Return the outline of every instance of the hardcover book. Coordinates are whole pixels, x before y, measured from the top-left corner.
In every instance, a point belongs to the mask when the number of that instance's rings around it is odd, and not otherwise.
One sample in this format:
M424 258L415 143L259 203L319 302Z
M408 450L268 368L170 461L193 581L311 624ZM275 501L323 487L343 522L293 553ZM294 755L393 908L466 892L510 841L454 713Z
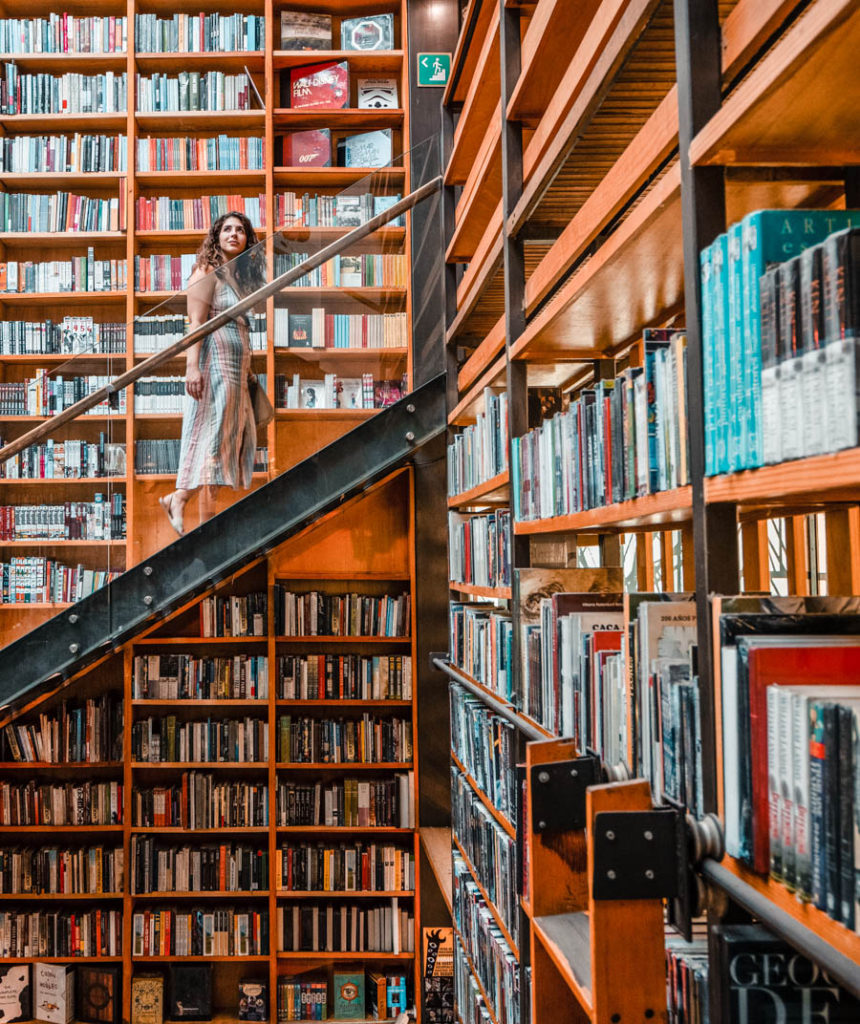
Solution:
M131 987L132 996L131 1019L131 1024L162 1024L164 1017L164 977L159 974L137 974L132 978Z
M283 161L285 165L297 167L322 167L331 166L331 134L329 129L313 129L308 131L295 132L285 135L283 142Z
M390 129L382 129L340 139L337 144L338 165L344 167L383 167L392 162L392 134Z
M363 1020L365 1016L365 980L363 971L335 971L333 975L334 1017L341 1020Z
M347 61L325 63L289 69L289 104L292 109L315 110L332 110L347 107L349 102L349 75Z
M27 1020L31 1019L30 996L30 966L26 964L16 964L0 969L0 1021L4 1024L14 1024L14 1022Z
M312 344L312 314L289 314L289 340L288 347L302 348L306 347L309 348Z
M392 13L388 13L345 19L341 23L341 49L346 50L357 50L364 51L393 49L394 31L394 17Z
M398 105L398 97L397 80L393 78L359 78L357 82L357 106L361 109L396 109Z
M35 1019L53 1024L68 1024L74 1017L74 969L71 965L61 964L35 963L33 967L34 973L34 1005L33 1010Z
M313 50L331 50L332 36L331 16L326 14L310 13L294 11L281 11L281 49L294 51Z
M240 979L239 984L238 1019L249 1021L268 1021L268 982L254 979Z
M121 992L119 966L107 965L101 966L79 965L76 969L77 992L76 999L76 1017L79 1022L90 1022L90 1024L118 1024L120 1013Z
M170 970L170 1016L172 1020L212 1020L212 966L207 964L172 964Z

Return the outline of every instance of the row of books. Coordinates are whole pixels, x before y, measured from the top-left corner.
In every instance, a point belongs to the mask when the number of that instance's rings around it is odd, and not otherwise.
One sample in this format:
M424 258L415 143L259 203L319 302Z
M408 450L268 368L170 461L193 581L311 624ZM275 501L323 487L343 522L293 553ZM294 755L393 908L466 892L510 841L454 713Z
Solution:
M122 955L122 911L103 908L84 909L80 907L69 910L33 910L32 905L22 909L0 910L0 954L4 957L114 957Z
M584 389L568 407L522 437L512 439L512 491L516 518L521 521L564 515L681 486L689 482L685 378L685 332L648 329L643 340L645 366L626 369L618 379L597 381L594 387Z
M514 696L514 682L511 668L513 636L513 622L509 611L497 608L485 602L479 603L452 602L449 606L449 625L451 662L487 688L510 702Z
M37 369L35 378L27 378L21 381L0 384L0 416L51 416L69 407L84 398L104 388L113 379L106 375L94 375L71 377L61 375L49 376L51 370ZM107 398L89 409L83 415L102 416L125 414L126 408L126 391L119 391L117 407L112 407Z
M235 763L264 762L268 760L268 726L264 719L247 716L240 719L214 719L209 717L200 721L182 721L174 714L158 717L148 717L135 721L131 727L131 746L133 759L140 763Z
M192 199L181 199L164 196L154 197L139 197L135 204L136 227L140 230L182 230L191 229L203 231L208 230L219 217L230 212L244 213L255 229L265 225L266 195L262 194L255 196L234 195L213 195Z
M286 192L275 195L275 222L286 227L305 226L339 227L350 228L357 227L396 204L402 198L400 194L387 195L368 192L360 195L341 193L334 195ZM387 222L389 227L403 227L403 214Z
M139 475L173 475L178 471L178 467L181 443L179 439L152 439L135 441L135 473ZM266 472L268 465L268 447L262 446L255 449L253 472ZM126 469L122 468L120 472L124 473Z
M277 977L277 1024L289 1021L322 1020L334 1019L339 1021L390 1020L413 1004L409 975L349 969L333 970L331 979L332 999L328 998L329 980L324 976L303 974ZM332 1015L330 1019L328 1009L331 1004Z
M391 165L394 155L392 129L379 129L357 134L336 136L333 144L332 130L326 127L286 133L283 137L281 151L283 164L288 167L325 167L334 165L351 168L379 168Z
M395 846L358 841L336 845L320 842L315 844L282 844L275 853L277 889L287 891L364 891L413 891L415 887L415 857L411 851Z
M456 495L475 487L506 471L508 467L508 398L506 392L498 393L487 387L483 396L483 410L477 413L475 424L467 426L455 436L448 448L448 495Z
M395 955L414 951L414 912L401 905L398 897L391 897L389 904L374 905L366 901L356 904L340 901L336 904L323 904L295 903L291 906L279 906L276 913L278 950L285 952L387 952Z
M197 264L197 255L193 253L185 253L180 255L166 254L152 254L148 256L134 255L134 286L137 291L182 291L187 287L188 281Z
M135 413L182 414L186 393L184 376L143 377L133 383Z
M378 380L368 371L359 377L343 378L334 373L327 374L322 378L303 378L297 373L293 374L291 382L285 374L275 374L275 407L285 409L364 409L385 408L402 398L405 392L403 378Z
M0 760L20 762L68 763L79 762L93 763L122 761L123 705L118 695L108 693L78 705L63 701L53 713L40 712L38 720L30 723L18 721L5 725L2 735L2 754Z
M277 792L277 827L309 826L363 828L414 828L415 819L413 771L395 773L385 778L347 778L330 782L301 783L278 781Z
M189 321L186 315L174 313L151 316L135 316L133 322L134 348L136 353L150 353L159 352L183 338L189 331ZM248 313L243 315L248 325L249 345L252 351L265 351L267 346L266 313Z
M318 591L294 592L283 584L276 584L274 593L275 607L275 625L280 634L286 636L363 636L408 637L411 632L411 599L408 592L380 596L355 593L337 594Z
M314 307L310 313L292 313L285 307L274 306L274 348L376 349L407 346L409 340L407 316L405 312L350 314L329 313L322 307Z
M455 933L454 972L454 997L462 1024L489 1024L492 1020L490 1008L488 1009L477 978L473 974L459 936Z
M412 660L410 655L396 655L320 654L316 655L278 655L276 666L276 694L279 700L412 700Z
M94 251L90 246L86 256L74 256L66 260L38 261L0 261L0 293L117 292L121 294L128 286L126 259L95 260Z
M113 540L126 538L126 516L124 495L115 491L106 502L104 495L96 493L92 502L73 501L58 505L0 505L0 540L6 541L29 540Z
M243 73L232 75L219 71L197 72L182 71L176 77L156 72L149 76L139 74L135 75L135 93L138 112L157 112L251 110L254 93L247 74Z
M402 253L388 253L378 254L366 253L360 254L338 255L292 283L289 287L333 288L378 287L403 288L407 283L407 256ZM301 265L308 257L306 253L295 252L291 253L275 253L274 274L279 276Z
M125 475L125 443L107 442L107 435L100 431L100 440L96 442L73 439L62 441L49 440L42 444L30 446L6 461L0 467L0 479L64 479L101 478ZM7 443L0 438L0 443Z
M247 594L218 594L205 597L200 603L200 633L201 637L244 636L266 636L268 626L268 599L266 590Z
M476 872L475 880L481 884L515 943L519 940L519 889L517 874L516 841L500 826L472 788L464 775L456 766L451 766L451 810L452 832Z
M518 804L516 783L517 735L513 725L492 712L483 701L472 695L457 683L452 683L449 690L452 751L471 777L477 787L490 801L502 817L512 824L518 820L517 809Z
M210 907L193 907L187 908L154 908L134 913L132 920L131 939L133 956L227 956L236 957L266 955L269 949L268 912L261 910L242 910L232 907L225 907L214 910Z
M266 827L269 823L268 787L263 782L226 781L209 773L192 771L182 773L180 782L148 788L135 785L131 795L132 822L137 827L168 827L197 830L206 829Z
M230 136L223 133L210 137L138 137L136 148L138 172L171 171L262 170L265 165L263 138L259 136Z
M65 316L59 323L48 318L44 321L0 320L0 355L45 354L114 353L124 355L126 351L126 324L122 322L96 322L92 316Z
M460 950L455 945L455 975L458 970L458 955L467 954L470 962L464 966L470 973L473 965L490 1005L489 1009L496 1021L506 1024L519 1024L519 967L515 954L496 923L464 861L455 850L453 857L452 890L453 919L464 945Z
M486 515L465 515L449 511L449 579L454 582L487 588L508 587L511 583L510 539L512 535L511 512L507 509L501 509Z
M37 556L17 556L0 564L2 575L2 604L65 603L74 603L90 595L121 574L117 571L87 568L82 565L69 566L55 560Z
M47 17L31 18L0 18L0 52L8 54L61 53L122 53L128 49L127 18L123 16L78 16L65 12L61 14L51 12Z
M127 72L116 73L112 71L93 75L70 72L57 76L46 73L23 73L14 62L3 64L3 72L0 78L0 112L6 115L29 114L91 114L125 113L128 107Z
M281 47L285 50L331 50L336 48L330 14L283 10L281 14ZM340 20L339 44L341 50L390 50L394 48L394 15L390 13L375 13Z
M133 659L132 682L132 698L138 700L197 700L268 699L268 660L266 656L237 654L217 657L178 653L167 654L137 655Z
M0 142L0 171L16 173L88 173L125 172L127 168L127 137L123 135L98 135L77 132L72 135L18 135L4 136Z
M23 783L0 782L0 824L7 826L40 825L116 825L122 823L123 791L121 782L92 780L81 783L38 784L33 778Z
M351 718L323 719L282 715L277 719L277 756L279 763L324 763L328 764L373 763L410 763L413 755L411 719L378 717L365 713L360 720Z
M118 1024L117 1013L121 1000L120 969L119 965L46 963L7 964L0 968L0 1011L4 1020L11 1022L23 1022L34 1018L50 1024L67 1024L74 1019L84 1024Z
M768 443L768 462L857 445L857 412L854 393L854 346L840 344L856 331L856 307L838 296L839 281L857 276L843 261L852 245L829 247L826 268L818 247L832 233L852 226L857 221L858 211L812 210L761 210L748 214L701 253L703 356L705 415L706 471L709 475L762 466ZM774 300L776 275L769 275L761 292L763 274L793 258L797 260L779 288L787 294L782 319ZM764 365L768 366L768 422L764 420ZM805 405L810 411L808 427L798 419ZM791 416L778 417L784 402L790 402ZM781 379L784 366L786 387L773 383ZM812 248L819 254L801 255Z
M40 894L114 894L123 892L124 878L124 852L122 846L111 848L100 846L64 848L56 846L0 848L0 894L7 895Z
M174 13L171 17L161 18L155 14L135 13L135 45L137 52L168 53L178 53L260 51L264 48L265 18L260 15L207 13L195 14Z
M44 232L63 233L71 231L113 232L126 230L125 189L120 189L119 197L109 198L98 198L63 192L49 194L0 192L0 232Z
M132 835L130 850L130 876L132 893L149 894L153 892L220 892L269 890L269 861L268 850L257 846L234 842L211 844L173 846L153 836Z

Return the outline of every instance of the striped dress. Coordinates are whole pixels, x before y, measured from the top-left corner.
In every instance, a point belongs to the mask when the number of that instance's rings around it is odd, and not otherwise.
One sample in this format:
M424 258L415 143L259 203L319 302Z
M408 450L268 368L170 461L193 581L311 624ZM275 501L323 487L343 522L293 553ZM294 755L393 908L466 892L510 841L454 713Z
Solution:
M176 488L192 490L204 485L240 487L248 488L251 482L256 444L256 429L247 381L250 368L250 348L247 319L239 317L204 338L200 345L199 368L203 377L203 393L199 402L185 393L178 474ZM232 283L219 275L212 296L210 317L234 305L240 298Z

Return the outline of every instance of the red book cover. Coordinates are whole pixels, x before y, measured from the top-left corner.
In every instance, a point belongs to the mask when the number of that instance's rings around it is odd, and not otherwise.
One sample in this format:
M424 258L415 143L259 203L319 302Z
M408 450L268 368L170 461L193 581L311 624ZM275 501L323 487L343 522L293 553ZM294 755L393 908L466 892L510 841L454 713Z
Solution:
M749 694L752 795L753 857L755 870L767 876L770 866L768 753L767 746L767 687L772 684L791 685L860 685L860 637L856 646L815 646L812 637L810 646L763 647L751 648L749 656Z
M317 129L291 133L284 137L283 148L283 161L286 166L313 167L331 166L331 135L329 129Z
M346 108L349 102L349 82L348 63L344 61L310 65L289 69L289 102L292 109L330 110Z

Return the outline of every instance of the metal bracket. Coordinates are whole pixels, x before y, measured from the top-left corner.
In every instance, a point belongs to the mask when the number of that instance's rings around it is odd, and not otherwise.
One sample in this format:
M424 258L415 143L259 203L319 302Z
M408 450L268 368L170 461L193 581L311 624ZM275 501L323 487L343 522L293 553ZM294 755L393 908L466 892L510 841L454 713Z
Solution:
M594 862L593 895L595 900L676 898L680 887L679 873L687 870L687 843L684 819L674 808L662 808L649 811L603 812L596 814L594 824Z
M587 756L570 760L531 766L531 790L532 830L536 833L549 833L584 829L586 824L586 789L600 781L600 761L597 757Z

